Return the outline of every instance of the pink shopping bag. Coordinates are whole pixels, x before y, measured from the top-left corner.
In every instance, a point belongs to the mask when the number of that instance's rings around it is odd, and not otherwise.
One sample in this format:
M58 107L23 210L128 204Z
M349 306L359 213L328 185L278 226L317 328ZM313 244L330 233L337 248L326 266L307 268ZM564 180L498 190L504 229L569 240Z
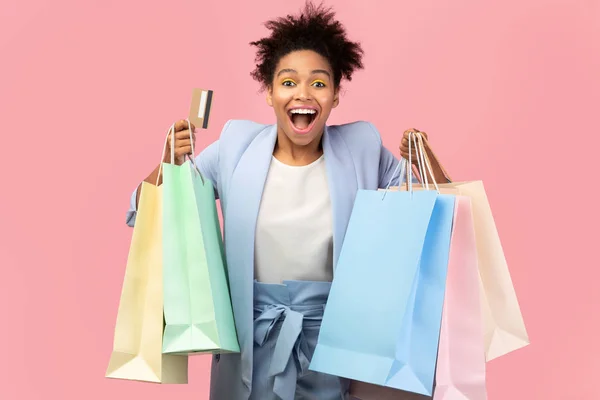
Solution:
M435 380L433 400L487 400L485 381L486 367L483 315L481 310L478 258L470 197L457 196L456 200L442 321ZM351 394L353 399L368 400L424 400L430 397L357 381L351 383Z
M436 371L436 387L433 400L487 400L485 381L486 369L484 327L481 309L477 249L471 203L471 198L457 195L456 200L444 305Z

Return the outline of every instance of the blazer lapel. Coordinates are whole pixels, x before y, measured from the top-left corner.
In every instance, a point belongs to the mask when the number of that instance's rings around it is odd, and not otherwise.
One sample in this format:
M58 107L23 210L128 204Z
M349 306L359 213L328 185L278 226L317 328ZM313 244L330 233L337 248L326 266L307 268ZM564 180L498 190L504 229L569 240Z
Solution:
M230 183L225 215L225 228L228 271L230 286L238 339L243 350L242 355L242 378L246 387L251 388L252 370L253 323L254 249L256 224L263 191L277 135L276 125L272 125L256 136L241 157L238 164L233 173Z
M330 196L332 205L333 221L333 252L334 272L339 257L347 226L353 206L355 197L358 189L358 185L356 169L350 152L342 136L336 126L325 128L323 140L323 148L325 159Z

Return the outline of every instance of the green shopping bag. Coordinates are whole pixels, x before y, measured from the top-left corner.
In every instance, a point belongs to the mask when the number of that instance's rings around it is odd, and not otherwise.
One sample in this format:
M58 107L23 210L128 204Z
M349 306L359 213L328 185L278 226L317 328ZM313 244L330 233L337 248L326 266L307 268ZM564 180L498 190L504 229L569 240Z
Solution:
M213 183L202 176L192 159L179 166L175 165L173 151L171 157L171 164L163 163L163 283L165 327L163 341L163 353L176 354L240 352L232 310L221 231L217 213Z

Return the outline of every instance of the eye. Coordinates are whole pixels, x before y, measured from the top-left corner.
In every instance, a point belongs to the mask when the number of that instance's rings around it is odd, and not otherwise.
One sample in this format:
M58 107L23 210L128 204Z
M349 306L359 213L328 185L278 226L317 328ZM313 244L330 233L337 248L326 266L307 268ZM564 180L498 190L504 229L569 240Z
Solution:
M320 87L324 87L326 86L324 82L320 80L316 80L318 81L313 82L313 86L319 87L322 88Z
M288 86L290 87L295 86L295 82L294 81L290 79L287 79L282 82L283 87L284 86Z

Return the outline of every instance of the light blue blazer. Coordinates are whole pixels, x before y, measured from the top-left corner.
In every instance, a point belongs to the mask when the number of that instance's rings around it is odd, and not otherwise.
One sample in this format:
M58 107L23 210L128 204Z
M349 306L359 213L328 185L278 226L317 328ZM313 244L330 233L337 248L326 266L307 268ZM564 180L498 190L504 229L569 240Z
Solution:
M264 125L249 121L231 120L226 123L218 140L206 148L196 159L196 163L204 176L213 182L223 210L225 245L234 316L242 354L225 354L213 357L211 383L211 399L248 399L252 384L253 346L253 295L255 230L259 207L277 136L277 125ZM356 122L342 125L326 127L323 138L323 148L333 212L333 238L334 268L339 255L357 190L385 188L390 180L392 185L398 185L398 176L392 176L399 161L382 144L381 138L375 127L367 122ZM126 221L131 227L135 223L136 207L136 195L134 191Z

